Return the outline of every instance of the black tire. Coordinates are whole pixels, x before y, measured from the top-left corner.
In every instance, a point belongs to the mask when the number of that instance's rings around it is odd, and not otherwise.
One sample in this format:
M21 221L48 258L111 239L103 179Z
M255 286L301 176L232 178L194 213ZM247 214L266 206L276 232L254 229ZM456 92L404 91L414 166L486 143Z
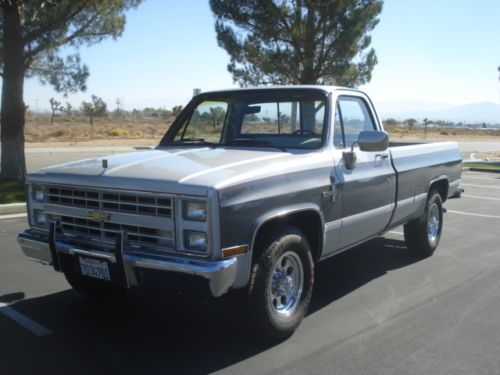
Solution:
M429 257L434 253L439 244L443 223L443 206L441 197L437 190L431 190L428 195L424 212L420 218L411 221L404 225L404 234L406 246L413 255L420 257ZM437 224L434 220L435 217L438 221Z
M311 298L314 282L314 265L309 244L301 231L294 227L284 226L279 228L271 234L263 247L260 255L252 267L252 270L245 314L246 322L249 322L250 334L266 341L280 341L290 337L300 324L307 311ZM289 311L285 308L280 310L280 306L284 305L287 298L292 304ZM294 278L299 279L302 271L302 282L289 282ZM281 298L275 296L283 291ZM295 268L287 266L297 263ZM301 285L302 284L301 292L297 292ZM295 298L286 296L293 296L296 291ZM298 263L301 262L302 270ZM278 277L273 280L273 275ZM281 264L277 265L279 259Z
M125 289L115 284L83 276L71 271L65 271L64 274L68 282L73 289L84 296L94 300L102 301L110 299L115 299L124 297L125 293Z

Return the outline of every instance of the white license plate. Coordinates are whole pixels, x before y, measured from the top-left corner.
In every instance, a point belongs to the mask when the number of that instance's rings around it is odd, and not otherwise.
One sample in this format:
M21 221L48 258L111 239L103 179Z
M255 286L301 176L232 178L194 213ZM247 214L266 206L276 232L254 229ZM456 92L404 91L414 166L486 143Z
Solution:
M82 275L98 279L105 280L109 281L111 279L107 262L93 259L83 258L79 258L79 261Z

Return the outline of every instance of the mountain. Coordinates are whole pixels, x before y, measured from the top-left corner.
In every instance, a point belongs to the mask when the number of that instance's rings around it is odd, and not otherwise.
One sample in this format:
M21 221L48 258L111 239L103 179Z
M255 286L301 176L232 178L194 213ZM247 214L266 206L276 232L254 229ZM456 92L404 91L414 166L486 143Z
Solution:
M400 120L408 118L415 118L418 120L425 118L432 120L445 120L454 122L475 123L500 124L500 103L484 102L461 105L457 106L441 103L410 101L393 101L391 102L382 102L377 105L379 114L382 119L393 118Z

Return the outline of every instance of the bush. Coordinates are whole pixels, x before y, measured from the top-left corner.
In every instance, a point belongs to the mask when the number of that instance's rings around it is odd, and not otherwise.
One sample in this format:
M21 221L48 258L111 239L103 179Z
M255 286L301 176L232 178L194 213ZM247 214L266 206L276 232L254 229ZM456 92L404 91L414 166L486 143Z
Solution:
M126 129L116 128L112 129L108 129L105 133L109 136L116 137L126 137L130 136L130 131Z
M68 129L64 128L60 128L49 133L49 137L58 138L71 136L71 131Z

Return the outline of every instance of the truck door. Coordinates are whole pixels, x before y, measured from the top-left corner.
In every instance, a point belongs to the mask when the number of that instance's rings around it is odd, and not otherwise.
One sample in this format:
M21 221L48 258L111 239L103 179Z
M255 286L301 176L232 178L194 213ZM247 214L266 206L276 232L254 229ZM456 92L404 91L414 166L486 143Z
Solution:
M341 220L339 232L340 239L336 242L340 249L371 237L383 231L390 220L394 206L395 188L395 173L392 167L388 150L381 152L373 152L361 151L356 143L360 132L366 130L377 130L375 117L367 100L362 95L350 94L337 96L333 141L335 166L333 170L333 179L341 205ZM353 149L356 155L356 163L353 169L347 169L342 156L342 151L350 151L354 143Z

